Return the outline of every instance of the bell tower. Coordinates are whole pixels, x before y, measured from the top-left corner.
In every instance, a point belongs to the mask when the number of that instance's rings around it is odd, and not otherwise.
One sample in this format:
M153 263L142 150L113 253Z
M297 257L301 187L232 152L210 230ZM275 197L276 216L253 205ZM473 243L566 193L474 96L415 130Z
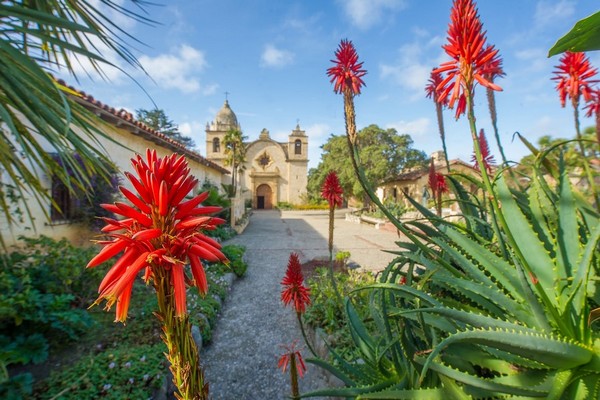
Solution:
M227 99L226 99L221 109L216 113L215 120L206 124L206 158L211 161L215 162L223 167L224 165L225 156L224 151L223 139L228 131L233 129L241 131L241 127L238 122L237 117L230 107Z

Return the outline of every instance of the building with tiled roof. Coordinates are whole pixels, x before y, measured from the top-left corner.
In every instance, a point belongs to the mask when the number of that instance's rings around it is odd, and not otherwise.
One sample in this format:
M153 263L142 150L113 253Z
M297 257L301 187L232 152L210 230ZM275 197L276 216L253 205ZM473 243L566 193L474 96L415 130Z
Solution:
M207 181L219 188L230 180L228 169L204 157L197 152L189 149L180 143L136 120L131 113L123 109L117 109L101 102L85 92L69 86L59 79L58 84L65 87L65 92L81 105L96 114L104 123L98 125L99 129L106 134L106 137L94 137L120 172L131 171L130 159L137 154L145 154L147 148L156 150L157 154L161 157L175 153L185 155L192 173L199 180L199 186ZM15 243L18 236L44 235L58 239L64 237L77 244L88 242L92 234L87 227L68 217L70 214L68 208L77 206L65 191L56 190L57 181L43 171L35 171L41 182L53 195L53 200L63 208L60 213L55 212L50 203L42 206L35 201L27 202L33 217L33 221L25 221L21 224L14 224L10 227L0 219L0 232L7 245ZM124 178L121 183L126 186L131 184ZM47 215L52 218L48 223ZM46 149L49 153L54 150Z
M407 195L416 200L426 207L430 206L431 194L428 183L430 167L421 168L417 168L403 172L397 176L390 179L382 183L377 189L377 196L383 201L392 201L397 203L401 203L408 208L412 208L411 202L407 199ZM473 166L459 159L449 160L450 168L452 172L478 176L479 172ZM449 173L444 159L443 150L432 153L432 157L436 172L445 175ZM458 211L458 203L449 201L444 203L444 207L449 211L454 212ZM468 186L466 190L475 191L477 188Z
M285 202L293 204L302 204L307 190L308 162L308 137L298 123L288 136L288 140L284 142L279 142L272 139L267 129L263 129L255 140L245 143L246 149L246 162L240 167L239 187L243 201L251 202L253 209L269 209L281 202ZM221 142L229 130L241 130L241 126L227 99L223 106L217 113L214 120L206 125L206 153L208 159L220 165L225 165L225 149Z

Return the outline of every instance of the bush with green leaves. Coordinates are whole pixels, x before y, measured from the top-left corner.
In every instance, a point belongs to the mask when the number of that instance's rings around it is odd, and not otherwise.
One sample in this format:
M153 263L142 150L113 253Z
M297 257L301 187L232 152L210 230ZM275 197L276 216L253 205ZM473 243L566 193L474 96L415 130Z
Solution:
M244 258L244 256L246 249L244 245L228 244L223 246L221 250L230 262L224 263L219 262L208 264L207 268L213 273L219 276L221 276L228 272L233 272L237 277L241 277L245 275L247 268L247 264Z
M342 357L352 359L358 355L353 345L344 310L344 305L336 294L329 275L329 270L325 266L316 269L314 274L307 283L311 291L311 302L303 316L303 321L313 328L320 328L327 336L328 345L332 346ZM336 272L334 276L340 295L345 296L358 289L374 283L374 276L368 272L348 271L350 272ZM365 312L367 311L368 297L365 292L361 292L366 295L354 297L356 307Z
M166 349L163 343L158 342L154 344L146 344L134 346L121 344L96 354L91 354L80 359L69 368L54 372L35 393L35 399L50 399L59 398L65 400L93 399L97 398L118 400L123 399L151 399L166 382L167 369L163 360L163 353Z

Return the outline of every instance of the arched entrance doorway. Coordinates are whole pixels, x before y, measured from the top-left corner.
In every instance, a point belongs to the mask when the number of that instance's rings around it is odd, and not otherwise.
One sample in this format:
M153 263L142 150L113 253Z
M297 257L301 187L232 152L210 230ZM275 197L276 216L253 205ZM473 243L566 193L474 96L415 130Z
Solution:
M256 209L272 209L272 190L270 186L266 184L262 184L257 187L256 192Z

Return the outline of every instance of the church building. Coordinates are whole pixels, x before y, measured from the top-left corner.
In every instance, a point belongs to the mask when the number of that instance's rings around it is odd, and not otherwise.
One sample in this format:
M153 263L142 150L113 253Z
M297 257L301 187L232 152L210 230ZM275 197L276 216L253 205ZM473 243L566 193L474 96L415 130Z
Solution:
M279 142L272 139L267 128L263 129L256 140L245 143L246 151L246 160L239 170L238 190L244 200L250 200L254 209L270 209L282 202L294 204L300 204L304 202L307 189L308 143L308 137L298 124L296 128L289 133L287 142ZM211 161L221 166L225 166L226 157L224 152L223 139L229 130L242 130L235 114L226 100L223 106L217 113L214 120L206 125L206 158Z

